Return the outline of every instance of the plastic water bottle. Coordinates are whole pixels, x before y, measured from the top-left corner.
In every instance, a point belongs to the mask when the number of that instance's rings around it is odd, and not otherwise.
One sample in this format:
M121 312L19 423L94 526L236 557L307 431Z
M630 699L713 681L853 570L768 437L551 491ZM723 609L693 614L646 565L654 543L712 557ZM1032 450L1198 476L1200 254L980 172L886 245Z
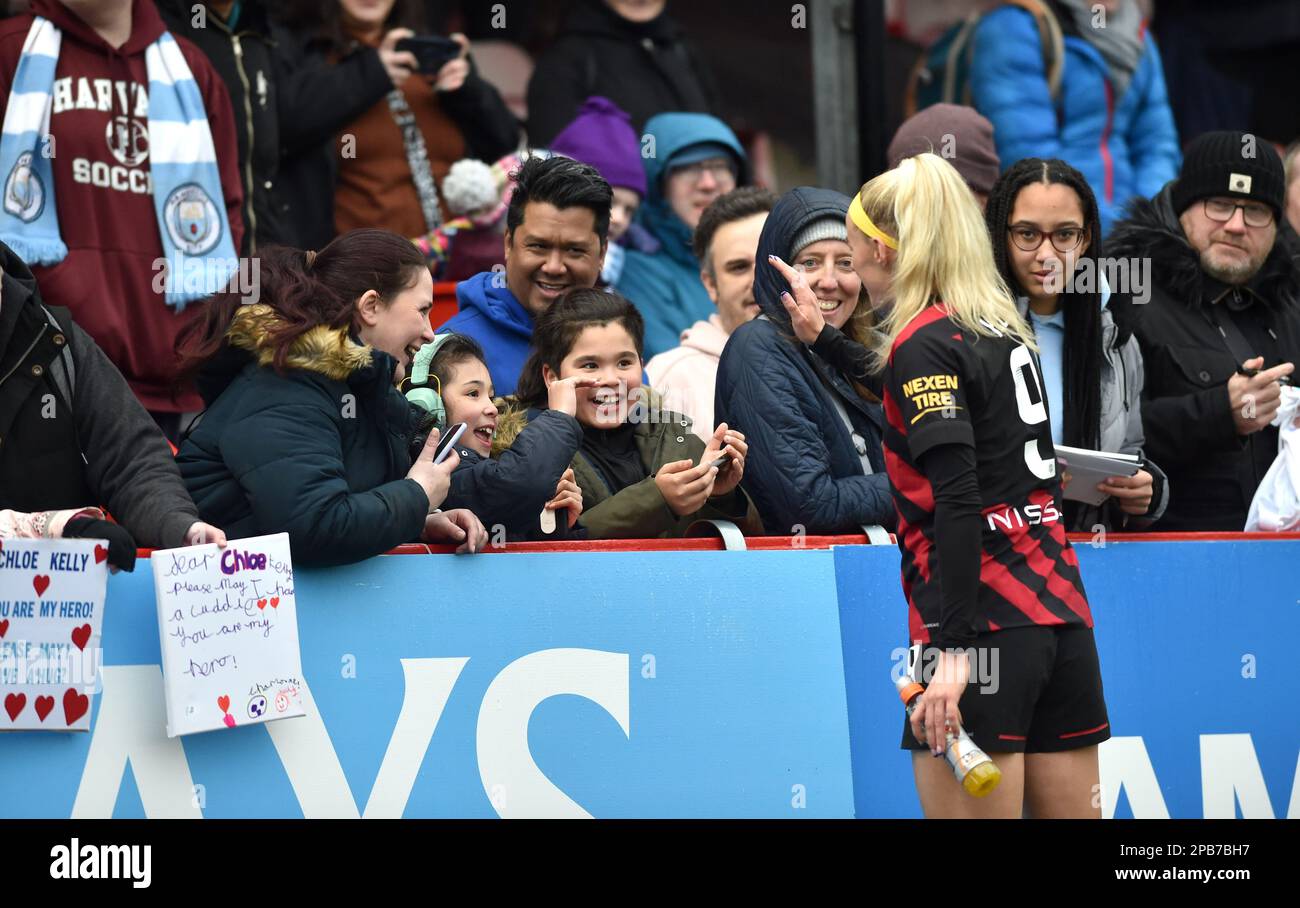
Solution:
M1001 771L988 755L977 746L960 725L955 734L949 729L946 734L945 755L957 779L968 793L975 797L984 797L993 791L1001 781ZM904 675L896 680L896 686L909 718L917 706L918 697L925 691L923 686Z

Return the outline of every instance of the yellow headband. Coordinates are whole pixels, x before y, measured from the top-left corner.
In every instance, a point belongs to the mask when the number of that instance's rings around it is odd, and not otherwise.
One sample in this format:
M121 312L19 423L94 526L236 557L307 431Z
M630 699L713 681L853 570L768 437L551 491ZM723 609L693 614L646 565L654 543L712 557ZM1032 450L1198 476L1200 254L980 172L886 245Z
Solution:
M873 223L861 205L858 196L855 194L849 207L848 212L852 221L866 236L877 239L891 249L898 250L897 240L884 232Z

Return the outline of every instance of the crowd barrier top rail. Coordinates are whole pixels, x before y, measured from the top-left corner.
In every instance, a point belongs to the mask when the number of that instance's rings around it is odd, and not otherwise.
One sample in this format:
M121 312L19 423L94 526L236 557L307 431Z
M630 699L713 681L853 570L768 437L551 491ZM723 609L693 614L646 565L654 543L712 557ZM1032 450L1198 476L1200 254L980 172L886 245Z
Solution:
M550 542L512 542L499 546L489 545L482 550L484 554L560 552L587 553L614 552L718 551L726 549L724 540L717 537L690 537L692 538L647 539L573 540ZM1268 542L1300 540L1300 532L1148 532L1128 533L1112 532L1105 535L1105 544L1155 542ZM871 544L864 534L841 535L771 536L747 536L744 540L748 551L763 551L801 549L822 550L837 546ZM453 554L457 546L414 543L397 546L384 555ZM1086 533L1069 533L1070 542L1081 545L1091 544L1096 536ZM140 548L136 557L147 558L153 550Z

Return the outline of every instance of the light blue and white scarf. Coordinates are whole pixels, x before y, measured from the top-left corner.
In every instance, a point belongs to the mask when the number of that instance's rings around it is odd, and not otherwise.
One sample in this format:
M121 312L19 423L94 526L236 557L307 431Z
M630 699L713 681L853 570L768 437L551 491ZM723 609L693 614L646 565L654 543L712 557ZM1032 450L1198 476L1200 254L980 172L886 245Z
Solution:
M154 204L166 262L164 289L167 303L177 308L221 290L239 267L226 214L215 151L202 97L182 53L170 33L165 32L145 50L149 86L148 129ZM0 140L0 175L4 180L0 220L0 238L30 265L54 265L69 254L59 229L49 142L52 96L62 34L51 21L36 17L27 35L6 108Z

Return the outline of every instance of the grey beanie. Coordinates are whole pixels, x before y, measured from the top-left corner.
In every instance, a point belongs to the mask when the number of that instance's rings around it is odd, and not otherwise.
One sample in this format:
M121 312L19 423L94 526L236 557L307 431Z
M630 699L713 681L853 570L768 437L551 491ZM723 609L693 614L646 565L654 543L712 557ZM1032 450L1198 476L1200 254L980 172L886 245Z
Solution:
M832 217L823 217L809 223L795 234L787 258L792 261L800 250L816 242L824 240L836 240L847 241L847 231L844 219Z

